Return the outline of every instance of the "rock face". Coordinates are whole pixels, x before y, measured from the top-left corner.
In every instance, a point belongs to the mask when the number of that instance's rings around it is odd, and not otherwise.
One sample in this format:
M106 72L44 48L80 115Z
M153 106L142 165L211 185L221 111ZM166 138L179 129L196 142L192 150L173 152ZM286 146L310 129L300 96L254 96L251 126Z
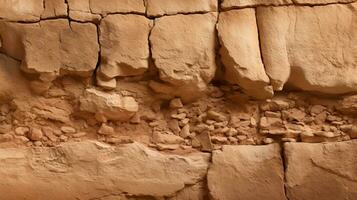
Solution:
M213 199L220 199L229 200L242 199L259 200L263 199L280 200L285 200L284 189L284 174L282 162L280 155L280 149L279 145L275 144L274 145L260 146L223 146L222 151L213 151L212 164L209 169L208 174L208 185L210 194Z
M169 16L165 16L155 20L155 24L150 36L150 41L152 48L152 55L155 64L159 71L161 80L167 83L173 88L168 88L169 92L174 93L174 95L180 96L186 101L206 89L206 84L210 82L213 78L216 70L215 55L215 47L216 43L215 36L215 26L217 15L214 13L206 14L182 15Z
M173 0L169 1L165 0L147 0L147 15L150 16L154 16L171 15L181 13L187 13L208 12L217 11L217 6L218 8L217 1L215 0Z
M222 0L222 1L221 5L223 9L230 8L238 8L252 6L263 6L261 5L268 6L274 6L292 4L293 2L293 0L263 0L265 1L259 0Z
M349 74L357 74L356 68L357 36L357 15L355 11L357 3L346 5L331 5L312 7L303 6L293 7L264 7L258 8L257 14L258 18L259 30L261 34L262 47L264 63L275 89L280 90L285 82L300 89L310 91L315 91L334 94L352 92L357 91L357 77Z
M289 143L285 144L285 156L287 160L287 169L286 173L287 187L287 195L290 200L296 200L307 199L311 200L324 199L357 199L357 160L356 156L357 150L357 141L349 141L345 142L326 144L297 144Z
M149 44L148 39L152 24L150 20L143 16L127 14L128 15L111 15L106 17L101 21L100 30L100 38L102 62L99 71L105 78L110 79L119 76L130 76L143 74L148 69L149 49Z
M67 5L65 1L66 0L45 0L44 3L44 11L41 16L41 19L51 18L60 17L65 17L68 15L67 10Z
M0 0L0 19L4 19L10 21L24 21L28 22L33 21L39 21L42 13L44 9L43 2L45 1L33 0Z
M130 144L113 147L101 143L93 142L83 142L79 143L69 143L55 148L37 149L31 149L29 148L20 150L12 149L4 149L0 150L0 159L3 163L0 167L0 176L5 179L0 184L0 193L4 199L46 199L45 194L51 195L53 200L74 199L91 199L112 194L119 194L123 193L135 195L144 195L160 197L172 195L177 192L185 188L185 185L193 185L203 180L208 166L208 154L194 154L186 156L166 155L153 151L142 145L137 143ZM16 187L21 189L27 192L6 192Z
M145 4L143 0L107 0L104 4L102 0L89 0L90 6L91 11L96 14L101 14L105 15L111 13L137 13L144 14L146 9Z
M251 8L229 11L220 13L217 29L221 45L220 53L225 69L225 79L240 86L241 86L246 93L257 98L264 99L272 96L273 92L271 87L269 84L269 79L265 71L261 58L258 33L255 14L255 10Z
M116 120L125 121L131 118L138 110L138 104L133 97L125 97L115 93L108 93L104 92L94 89L86 89L84 96L80 100L80 110L88 112L95 114L96 119L104 122L107 120Z
M69 16L71 19L84 22L88 21L92 21L96 22L100 21L101 17L99 14L95 14L91 12L90 3L90 1L88 0L67 0L68 4Z

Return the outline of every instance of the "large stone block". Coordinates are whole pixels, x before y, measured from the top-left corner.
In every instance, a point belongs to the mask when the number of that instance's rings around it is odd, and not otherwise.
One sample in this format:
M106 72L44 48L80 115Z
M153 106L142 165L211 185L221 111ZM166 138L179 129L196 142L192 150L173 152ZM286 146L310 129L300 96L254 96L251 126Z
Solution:
M41 16L42 19L50 18L54 18L65 17L68 15L67 10L67 2L66 4L65 0L44 0L44 10Z
M287 195L290 200L350 200L357 199L357 140L334 143L314 144L300 143L285 143L285 155L287 166L286 174L287 188Z
M149 55L149 42L148 38L152 25L152 21L143 16L128 14L126 15L111 15L106 17L101 21L100 28L100 35L101 53L102 61L99 72L108 79L110 79L119 76L130 76L143 74L148 69Z
M216 38L215 35L215 27L217 16L215 13L209 13L205 14L180 15L170 16L165 16L155 20L155 24L150 35L150 40L153 60L156 66L159 70L160 79L166 83L169 87L166 92L177 96L181 96L184 101L193 99L200 96L199 94L206 90L206 84L210 82L213 78L216 70L215 55Z
M154 16L171 15L181 13L191 13L200 12L198 13L217 11L218 4L218 0L169 0L171 1L165 0L147 0L147 15L150 16Z
M213 151L212 163L208 172L208 187L211 195L214 200L218 200L222 199L227 200L245 199L254 200L285 200L284 189L284 171L282 161L280 154L280 148L278 144L272 144L274 145L258 146L223 146L222 151Z
M69 143L53 148L38 148L4 149L0 149L0 176L4 180L0 182L0 190L1 198L9 200L24 199L30 199L47 200L50 196L53 200L76 199L95 199L108 196L124 194L160 197L173 195L177 192L184 189L186 185L193 185L203 180L205 176L208 165L209 155L200 153L183 156L171 155L166 155L150 149L138 143L127 144L114 147L102 143L86 141L88 142Z
M258 31L256 22L255 11L253 8L247 8L245 9L228 11L220 13L219 20L217 26L219 39L221 44L220 55L225 68L225 78L232 83L238 84L249 95L262 99L271 97L273 94L272 88L269 84L269 79L265 71L260 52Z
M100 14L96 14L92 13L90 6L90 1L88 0L67 0L68 4L69 16L71 19L83 22L90 21L99 22L101 18Z
M258 21L263 58L267 72L276 90L281 90L285 83L306 91L315 91L324 93L337 94L357 91L357 76L353 76L357 71L356 64L357 66L357 3L351 4L336 4L312 7L307 6L287 7L262 7L257 9Z

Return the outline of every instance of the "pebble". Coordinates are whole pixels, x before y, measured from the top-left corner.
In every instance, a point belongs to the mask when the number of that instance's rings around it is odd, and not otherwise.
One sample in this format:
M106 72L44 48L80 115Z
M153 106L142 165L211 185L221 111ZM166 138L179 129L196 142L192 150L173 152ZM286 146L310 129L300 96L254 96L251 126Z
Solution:
M28 127L17 127L15 130L15 134L19 136L23 136L27 134L30 130Z
M174 98L176 99L172 99L169 104L169 107L175 109L184 107L183 106L183 104L180 98Z
M190 136L190 125L188 124L184 126L181 130L180 135L182 138L186 138Z
M62 135L59 137L61 142L66 142L68 139L68 137L64 135Z
M34 141L38 141L41 140L42 136L43 138L43 133L41 129L37 128L32 128L30 134L29 133L29 138Z
M207 113L207 117L210 119L220 122L227 121L227 117L224 115L218 112L211 110L210 109Z
M296 142L296 139L292 138L282 138L281 140L284 142Z
M67 134L71 134L76 133L76 129L72 128L74 127L67 126L63 126L60 128L63 133Z
M182 120L186 118L187 114L185 113L182 113L178 114L172 114L171 116L172 118Z
M271 138L266 138L262 141L266 144L270 144L274 142L275 141Z
M115 133L113 132L115 132L113 127L106 125L108 124L102 123L101 127L100 128L97 133L101 135L111 135Z
M329 138L335 137L334 133L333 132L323 131L320 131L312 133L317 136Z
M79 138L84 136L88 133L84 132L80 132L73 134L72 137L75 138Z
M111 137L106 139L107 144L108 143L115 144L124 144L133 143L134 141L128 136L118 136L114 137Z

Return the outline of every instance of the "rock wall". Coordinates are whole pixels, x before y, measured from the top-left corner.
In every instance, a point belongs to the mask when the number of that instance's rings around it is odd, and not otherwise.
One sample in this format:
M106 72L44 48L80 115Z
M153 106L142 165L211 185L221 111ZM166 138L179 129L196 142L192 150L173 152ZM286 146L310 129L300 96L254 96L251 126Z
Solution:
M0 0L0 160L0 174L6 181L0 184L0 195L7 199L47 199L48 195L58 199L164 199L169 200L194 199L335 199L356 199L354 145L357 133L357 0L110 0ZM6 193L15 188L22 188L24 192Z

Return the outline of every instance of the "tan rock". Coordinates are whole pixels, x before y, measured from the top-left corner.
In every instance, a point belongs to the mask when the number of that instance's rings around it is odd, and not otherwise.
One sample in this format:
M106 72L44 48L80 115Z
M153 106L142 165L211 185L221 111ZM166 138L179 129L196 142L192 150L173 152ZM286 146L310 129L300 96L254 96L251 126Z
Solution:
M104 123L102 123L102 124L99 130L98 129L98 134L103 135L111 135L115 133L115 132L114 128Z
M357 3L347 4L335 4L311 7L307 6L273 7L260 7L257 11L259 30L261 34L262 48L264 60L268 73L271 76L273 84L275 81L275 88L281 88L289 76L288 84L303 90L334 94L346 93L357 91L357 80L356 76L349 76L357 73L355 66L357 61L355 56L357 51L357 40L355 36L357 33L357 15L355 11Z
M67 10L67 5L65 1L66 0L44 0L44 8L45 8L41 16L42 19L51 18L65 17L68 15Z
M102 17L98 14L93 14L91 11L90 4L89 0L67 0L69 9L69 16L71 19L83 22L90 21L95 22L99 22L101 18Z
M107 0L104 4L102 0L89 0L90 6L91 11L96 14L100 14L105 15L112 13L134 13L145 14L145 10L146 10L144 1L142 0L124 0L126 1L120 0Z
M147 15L150 16L154 16L171 15L181 13L195 13L200 12L198 13L217 11L217 6L218 8L217 1L215 0L173 0L169 1L165 0L147 0Z
M355 0L293 0L295 4L312 5L322 5L326 4L341 3L348 3L355 2Z
M116 15L111 15L102 19L100 26L100 38L102 62L98 71L108 79L110 79L119 76L130 76L143 74L148 69L149 49L148 37L152 26L152 21L143 16L129 14L125 15Z
M222 61L225 67L225 79L232 83L237 84L249 95L261 99L272 97L273 93L272 88L269 84L269 78L266 73L261 58L258 33L255 14L255 10L252 8L246 8L248 9L234 10L220 13L218 24L217 23L218 34L221 45L220 53Z
M42 148L41 150L28 148L14 149L0 149L0 161L3 163L0 169L0 176L4 178L0 185L0 193L4 199L33 199L44 200L48 198L43 196L43 194L51 194L51 199L55 200L72 199L78 198L83 199L91 199L109 195L110 194L129 194L137 196L146 196L165 197L173 195L183 189L188 185L193 185L204 180L209 161L209 155L201 153L192 154L184 156L172 155L166 155L149 149L143 145L138 143L126 144L114 147L102 143L90 142L69 143L53 148ZM21 191L17 192L7 192L10 191L16 191L17 187Z
M215 47L216 43L215 36L215 26L217 15L214 13L208 13L206 14L178 15L172 16L165 16L155 20L155 25L152 30L150 37L152 55L155 64L159 71L160 79L166 83L161 85L158 83L152 82L150 86L156 91L162 93L168 93L176 96L180 96L184 102L200 97L207 87L207 85L213 78L216 70L215 55Z
M184 139L180 137L173 134L166 134L158 132L155 132L153 135L153 140L155 143L170 144L180 144L184 142Z
M337 107L336 105L336 109L343 113L348 114L352 114L357 115L357 95L353 95L349 96L345 96L342 100L339 101Z
M184 189L177 193L177 195L168 199L169 200L207 200L208 198L207 194L208 194L205 183L204 183L201 182L194 185L186 187Z
M238 8L256 6L276 6L292 4L293 2L293 0L222 0L221 5L223 9L234 8Z
M43 138L43 133L41 129L37 128L32 128L30 134L29 133L29 138L34 141L38 141L41 140L42 136Z
M4 19L8 21L23 21L28 22L39 21L41 15L44 10L43 1L41 0L0 0L0 19Z
M107 79L103 78L98 74L96 76L97 85L103 88L103 89L110 90L115 89L117 85L117 82L115 78L109 79L111 80L105 80Z
M97 119L104 119L104 121L109 120L113 120L126 121L133 117L138 110L138 104L134 98L132 97L121 96L121 95L114 93L108 93L97 90L93 88L91 89L86 89L84 96L80 98L80 110L85 111L96 114Z
M350 137L353 139L357 139L357 125L354 125L350 131Z
M254 200L270 199L279 200L285 200L284 189L284 171L282 161L280 154L280 148L278 144L271 144L273 145L257 146L248 146L244 145L240 146L223 146L222 151L218 150L213 152L212 163L208 172L208 186L210 194L214 200L222 199L227 200L245 199Z
M287 197L291 200L296 200L307 199L311 200L326 199L355 199L357 196L356 188L357 190L357 157L355 156L357 152L357 141L350 141L346 142L331 143L317 144L293 143L285 144L285 157L287 160L286 181Z

